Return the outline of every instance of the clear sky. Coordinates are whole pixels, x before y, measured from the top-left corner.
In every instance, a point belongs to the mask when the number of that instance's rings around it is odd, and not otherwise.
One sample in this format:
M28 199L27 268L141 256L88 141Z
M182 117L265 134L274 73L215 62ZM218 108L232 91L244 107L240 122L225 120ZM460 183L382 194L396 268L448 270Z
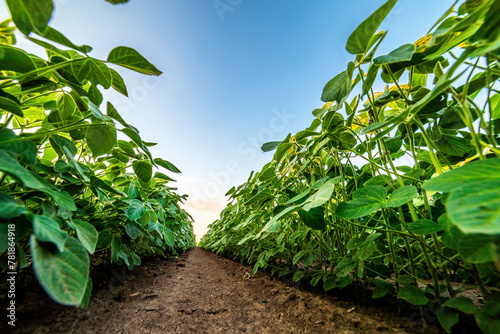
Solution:
M322 105L320 98L324 84L347 67L347 62L354 58L344 50L349 33L386 0L337 1L333 0L131 0L126 4L114 6L102 0L54 0L55 11L50 25L59 30L76 44L88 44L95 48L89 55L105 60L110 50L120 45L133 47L165 73L160 77L146 77L124 69L118 69L127 83L130 99L109 91L104 97L112 102L126 120L139 129L144 140L159 143L150 149L155 157L161 157L174 163L184 173L174 176L179 193L191 196L184 206L195 219L195 229L198 239L206 232L206 226L215 220L226 204L225 192L233 186L245 182L251 170L258 170L272 158L273 153L262 153L259 148L264 142L284 139L287 134L305 129L314 120L311 111ZM384 54L401 45L414 41L423 36L453 2L449 0L400 0L380 29L390 31L378 52ZM0 2L0 20L8 16L4 0ZM28 43L20 38L18 46L29 49Z

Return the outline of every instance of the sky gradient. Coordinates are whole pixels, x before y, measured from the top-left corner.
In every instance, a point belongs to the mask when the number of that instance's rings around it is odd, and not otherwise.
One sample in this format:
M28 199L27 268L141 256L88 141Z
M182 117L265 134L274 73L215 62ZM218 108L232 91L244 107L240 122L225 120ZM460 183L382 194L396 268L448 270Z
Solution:
M329 80L344 69L354 57L345 51L346 40L355 27L386 1L378 0L340 1L320 0L131 0L126 4L114 6L102 0L54 0L55 10L50 25L59 30L76 44L88 44L95 48L89 55L103 60L115 46L128 46L136 49L164 73L161 77L148 77L118 67L128 87L130 99L108 90L103 96L115 105L125 120L139 129L144 140L159 143L150 149L155 157L161 157L174 163L184 173L174 176L179 193L190 195L185 207L195 219L195 233L199 239L206 231L206 226L215 220L226 204L225 194L227 190L246 181L251 170L258 170L272 159L273 153L262 153L259 148L264 142L284 139L288 133L295 133L308 127L313 119L311 111L323 104L320 100L322 89ZM381 26L381 30L390 30L378 51L379 55L387 53L399 46L416 40L426 33L454 1L400 0ZM18 47L36 52L27 41L19 38ZM9 17L3 0L0 4L0 20Z

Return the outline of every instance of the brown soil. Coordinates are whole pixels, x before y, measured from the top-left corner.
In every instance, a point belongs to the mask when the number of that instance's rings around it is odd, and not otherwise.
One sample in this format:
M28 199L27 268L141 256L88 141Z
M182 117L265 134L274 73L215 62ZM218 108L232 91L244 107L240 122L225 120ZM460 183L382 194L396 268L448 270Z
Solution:
M18 303L17 312L17 325L14 332L23 333L375 333L440 332L434 328L423 328L383 306L361 306L335 297L306 291L260 271L254 276L251 267L222 257L196 247L173 260L151 259L132 271L113 269L94 278L94 295L87 310L64 307L56 304L46 297L34 281ZM5 332L6 321L2 318L0 332Z

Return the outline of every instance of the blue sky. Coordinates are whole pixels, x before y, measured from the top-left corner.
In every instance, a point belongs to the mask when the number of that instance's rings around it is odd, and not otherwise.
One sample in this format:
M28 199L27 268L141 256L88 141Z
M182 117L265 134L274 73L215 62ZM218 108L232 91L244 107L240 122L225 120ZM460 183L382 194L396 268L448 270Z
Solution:
M349 35L364 19L386 1L380 0L336 1L324 0L131 0L126 4L114 6L102 0L54 0L55 10L51 25L62 32L76 44L87 44L94 47L91 56L105 60L111 48L121 45L133 47L165 73L159 78L142 76L125 69L119 69L127 83L130 100L110 91L104 97L113 103L125 119L139 129L144 140L158 143L152 150L154 156L169 160L184 172L175 176L179 193L191 195L184 207L195 217L195 232L199 238L205 233L207 225L216 219L226 203L224 193L232 186L244 183L251 170L258 170L272 158L272 153L263 153L258 149L264 142L284 139L288 133L294 133L307 127L314 120L311 111L321 106L320 96L325 83L344 69L353 57L346 53L345 44ZM454 1L400 0L380 29L390 31L378 52L384 54L403 44L414 41L423 36ZM0 20L8 16L4 0L0 4ZM17 45L30 50L29 44L20 39Z

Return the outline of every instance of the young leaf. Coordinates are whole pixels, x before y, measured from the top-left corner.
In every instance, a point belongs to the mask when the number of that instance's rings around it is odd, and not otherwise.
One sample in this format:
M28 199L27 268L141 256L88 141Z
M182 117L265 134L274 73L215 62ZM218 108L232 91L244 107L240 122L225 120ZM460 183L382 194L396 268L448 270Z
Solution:
M30 246L32 261L35 273L40 284L49 296L58 303L65 305L77 306L81 304L83 298L86 290L89 271L89 258L85 249L77 240L71 237L66 238L63 252L56 253L46 245L40 243L33 234L30 239Z
M163 73L159 70L146 59L135 50L128 47L121 46L112 50L108 56L107 61L111 63L125 67L143 74L152 75L158 76Z
M389 0L383 5L373 13L356 28L354 32L349 36L346 47L347 51L353 54L361 54L367 52L370 44L370 41L374 35L384 19L394 6L397 2L397 0Z

